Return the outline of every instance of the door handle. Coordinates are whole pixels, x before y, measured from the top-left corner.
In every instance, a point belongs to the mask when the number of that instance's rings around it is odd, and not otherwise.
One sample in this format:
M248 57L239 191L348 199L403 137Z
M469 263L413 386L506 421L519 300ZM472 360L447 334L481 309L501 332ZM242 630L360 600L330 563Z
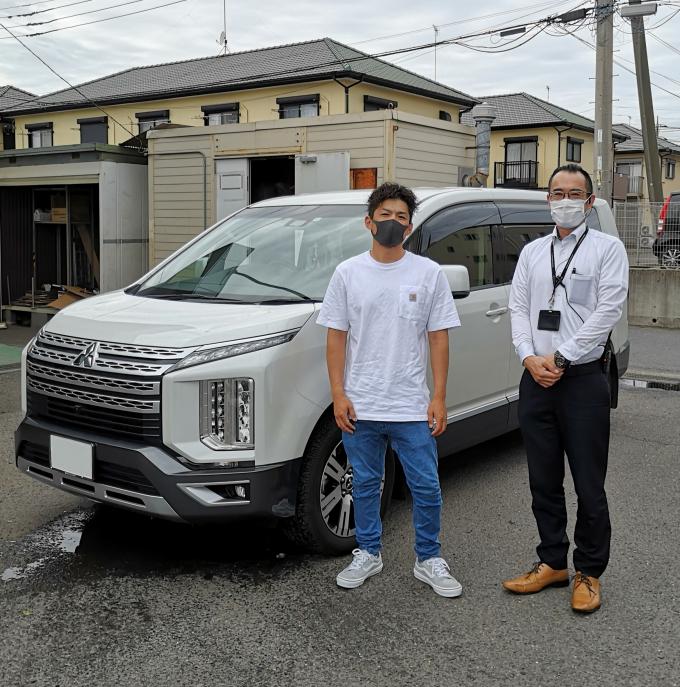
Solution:
M508 307L500 307L502 308L498 308L487 311L486 314L487 317L498 317L504 314L508 311Z

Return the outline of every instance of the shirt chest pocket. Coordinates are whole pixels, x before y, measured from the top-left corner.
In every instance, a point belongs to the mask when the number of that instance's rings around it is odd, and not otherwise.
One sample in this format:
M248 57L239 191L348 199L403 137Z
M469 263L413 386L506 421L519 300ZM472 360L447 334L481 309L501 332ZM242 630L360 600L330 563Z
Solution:
M398 313L399 317L419 323L423 323L427 319L428 305L427 291L422 287L405 285L401 285L399 290Z
M592 275L578 274L571 274L569 282L569 299L572 304L587 306L594 304L596 297L596 292L595 277Z

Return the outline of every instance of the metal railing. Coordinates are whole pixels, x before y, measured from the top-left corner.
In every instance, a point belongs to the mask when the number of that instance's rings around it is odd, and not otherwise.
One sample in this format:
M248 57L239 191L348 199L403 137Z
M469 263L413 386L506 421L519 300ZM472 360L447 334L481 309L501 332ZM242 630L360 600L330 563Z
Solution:
M512 162L496 162L494 170L494 187L523 188L538 188L538 162L534 161L514 161Z

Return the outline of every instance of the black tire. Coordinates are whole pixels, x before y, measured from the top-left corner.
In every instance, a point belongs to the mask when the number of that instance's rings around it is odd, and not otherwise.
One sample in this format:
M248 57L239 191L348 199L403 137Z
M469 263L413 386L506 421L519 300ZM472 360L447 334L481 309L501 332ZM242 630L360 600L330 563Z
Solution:
M356 545L354 533L354 511L351 496L351 468L347 469L348 465L341 440L341 433L332 415L321 421L308 445L300 472L295 515L284 523L284 532L291 541L309 551L333 555L349 553ZM393 452L388 448L385 460L385 474L381 502L381 515L384 516L391 500L395 474L395 460ZM322 500L325 500L326 512L322 513Z

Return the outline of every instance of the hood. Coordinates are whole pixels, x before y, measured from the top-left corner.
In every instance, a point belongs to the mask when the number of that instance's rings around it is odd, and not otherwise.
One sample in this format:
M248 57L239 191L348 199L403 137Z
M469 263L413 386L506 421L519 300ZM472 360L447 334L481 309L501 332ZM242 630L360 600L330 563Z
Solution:
M315 311L314 303L298 303L279 305L249 305L165 300L129 295L120 290L107 294L88 298L68 306L52 318L45 328L49 332L92 340L164 347L193 347L267 335L302 327Z

